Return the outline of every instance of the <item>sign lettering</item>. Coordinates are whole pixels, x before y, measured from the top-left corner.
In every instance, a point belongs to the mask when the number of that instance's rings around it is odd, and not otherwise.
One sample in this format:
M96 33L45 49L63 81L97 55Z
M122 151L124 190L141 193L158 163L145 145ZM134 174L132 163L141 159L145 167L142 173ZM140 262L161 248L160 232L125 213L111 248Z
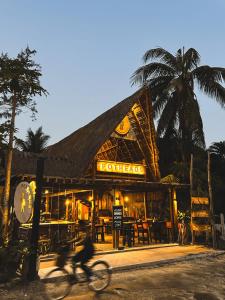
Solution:
M98 161L97 162L97 171L101 172L120 173L128 174L141 175L145 175L146 171L145 166L140 164L126 163L100 160Z
M119 230L122 228L123 224L123 206L119 205L121 206L113 206L113 228Z

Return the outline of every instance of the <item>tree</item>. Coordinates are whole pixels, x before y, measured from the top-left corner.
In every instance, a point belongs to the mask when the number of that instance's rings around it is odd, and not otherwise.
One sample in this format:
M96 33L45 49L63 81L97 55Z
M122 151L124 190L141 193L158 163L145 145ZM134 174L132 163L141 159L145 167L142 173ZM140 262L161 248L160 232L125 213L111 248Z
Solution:
M222 142L215 142L209 147L209 151L220 158L224 160L225 160L225 141L220 141Z
M24 141L20 139L16 139L16 146L23 151L28 152L41 153L47 146L48 141L50 137L49 135L44 134L43 130L42 132L42 127L40 127L34 132L30 129L28 129L27 133L26 140Z
M155 48L147 51L144 55L143 60L145 65L136 70L131 78L133 84L140 84L148 87L152 95L154 116L158 121L157 132L158 136L167 136L177 129L182 140L182 147L183 161L186 162L191 152L190 145L193 141L195 145L205 148L205 142L202 121L198 101L195 92L195 85L197 85L202 92L213 98L224 108L225 102L225 88L221 85L225 80L225 68L213 67L206 65L199 66L200 62L200 55L195 49L191 48L185 52L184 49L179 49L175 55L162 48Z
M32 58L36 52L35 50L31 50L27 47L26 49L18 54L16 58L9 58L8 54L2 54L0 57L0 105L4 115L9 121L8 143L5 182L3 205L3 215L4 235L6 242L8 237L9 209L10 186L11 170L15 125L16 116L21 113L25 109L30 109L34 116L36 112L36 103L33 97L38 96L47 95L47 91L40 85L40 78L42 75L40 66L34 62Z

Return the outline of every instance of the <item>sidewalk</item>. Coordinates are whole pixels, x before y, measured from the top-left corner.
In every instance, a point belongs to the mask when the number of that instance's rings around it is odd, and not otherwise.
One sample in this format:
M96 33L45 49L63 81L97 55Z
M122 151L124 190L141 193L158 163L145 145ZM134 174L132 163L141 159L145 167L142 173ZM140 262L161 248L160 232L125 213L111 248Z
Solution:
M100 254L95 256L93 260L99 260L97 259L105 260L111 265L113 272L118 272L126 270L141 268L146 267L155 267L167 264L184 261L196 258L219 255L225 253L225 251L218 251L208 248L201 246L181 246L175 245L170 247L152 248L143 250L143 249L140 250L115 252L110 254L108 253ZM54 266L54 261L49 261L47 262L41 262L39 274L40 278L43 278Z

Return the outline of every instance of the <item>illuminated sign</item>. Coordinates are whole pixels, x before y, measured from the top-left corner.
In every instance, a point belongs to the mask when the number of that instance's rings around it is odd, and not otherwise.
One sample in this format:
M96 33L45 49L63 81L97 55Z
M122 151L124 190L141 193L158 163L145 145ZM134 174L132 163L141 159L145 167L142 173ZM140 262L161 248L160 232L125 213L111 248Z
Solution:
M97 162L97 171L101 172L120 173L128 174L141 175L145 175L145 166L138 164L131 163L117 162L100 160L98 161Z
M15 213L17 218L20 223L26 223L31 218L33 209L33 203L34 197L31 186L30 186L28 182L20 182L16 188L15 194L14 197L14 205Z
M118 126L117 126L115 130L118 134L122 135L126 135L129 132L130 128L130 123L128 117L126 116Z

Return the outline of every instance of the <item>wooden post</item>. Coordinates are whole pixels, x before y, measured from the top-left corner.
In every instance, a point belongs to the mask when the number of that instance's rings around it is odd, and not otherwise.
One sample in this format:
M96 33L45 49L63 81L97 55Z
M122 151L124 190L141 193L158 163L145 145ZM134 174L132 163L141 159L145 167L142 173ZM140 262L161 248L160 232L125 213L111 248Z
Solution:
M221 212L220 216L221 224L221 229L222 237L225 238L225 231L224 220L224 216Z
M208 191L209 195L210 211L210 221L212 233L212 238L213 248L216 248L216 240L214 224L214 210L213 199L212 192L211 175L211 159L210 152L208 152Z
M38 273L36 269L38 253L39 228L40 216L41 201L42 193L43 180L44 166L44 158L40 157L37 161L36 178L36 192L34 204L34 209L32 227L30 243L31 245L31 251L29 263L29 268L27 276L28 280L32 281L38 278Z
M175 227L177 230L178 226L177 213L177 200L176 195L176 191L175 187L172 191L173 203L173 211L174 221Z
M49 213L49 196L50 195L46 194L45 207L45 212L48 213Z
M192 227L192 200L193 184L193 154L191 154L190 169L190 193L191 209L191 230L192 240L192 244L194 244L194 233Z
M97 200L98 196L97 192L94 189L92 192L93 197L92 204L93 202L92 213L92 225L91 223L92 229L92 237L94 243L96 240L96 231L95 226L97 218L96 207Z
M172 190L170 187L168 191L169 195L170 211L170 216L172 227L172 237L174 243L175 241L175 235L176 237L175 229L174 214L173 199Z
M148 208L147 203L147 192L145 192L144 195L144 211L145 221L147 218L147 212Z

